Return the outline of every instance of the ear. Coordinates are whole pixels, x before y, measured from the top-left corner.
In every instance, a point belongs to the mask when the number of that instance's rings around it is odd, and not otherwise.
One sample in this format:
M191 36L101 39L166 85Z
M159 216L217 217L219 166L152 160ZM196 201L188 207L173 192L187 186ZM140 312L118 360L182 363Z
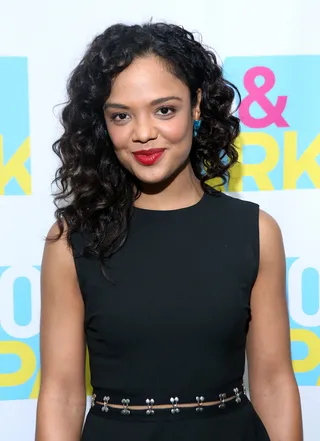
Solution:
M193 110L193 119L195 120L199 120L201 115L200 112L200 106L202 98L202 90L199 88L197 91L197 99L196 104Z

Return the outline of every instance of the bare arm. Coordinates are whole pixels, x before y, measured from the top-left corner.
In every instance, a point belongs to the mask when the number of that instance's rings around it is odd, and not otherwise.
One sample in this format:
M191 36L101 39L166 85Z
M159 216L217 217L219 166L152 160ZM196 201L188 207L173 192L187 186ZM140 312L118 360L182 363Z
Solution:
M267 429L271 441L303 441L299 391L295 379L291 361L289 324L286 300L285 267L285 258L282 237L279 227L272 217L260 211L260 264L259 273L252 294L251 302L252 312L252 319L248 335L247 346L249 381L252 403Z
M85 409L85 344L83 327L84 317L84 309L82 297L79 289L71 250L67 246L64 235L58 242L46 243L43 256L41 275L41 313L40 336L41 364L41 384L37 410L36 433L36 441L79 441L80 439ZM56 234L58 230L55 224L49 232L49 236Z

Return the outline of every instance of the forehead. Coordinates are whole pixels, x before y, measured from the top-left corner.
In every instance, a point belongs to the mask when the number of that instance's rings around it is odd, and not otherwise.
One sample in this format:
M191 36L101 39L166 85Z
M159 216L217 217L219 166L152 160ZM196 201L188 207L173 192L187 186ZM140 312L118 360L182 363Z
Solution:
M169 71L163 62L153 56L141 58L135 59L129 66L116 77L112 85L111 92L108 100L125 102L132 101L142 101L145 99L151 101L163 96L178 95L183 99L187 99L189 95L188 87L179 79Z

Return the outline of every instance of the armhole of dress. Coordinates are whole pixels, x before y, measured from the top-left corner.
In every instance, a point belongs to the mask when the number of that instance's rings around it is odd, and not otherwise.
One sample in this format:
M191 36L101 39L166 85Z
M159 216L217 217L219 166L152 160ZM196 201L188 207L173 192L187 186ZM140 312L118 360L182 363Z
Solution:
M72 253L79 287L83 301L85 302L84 287L82 276L83 276L83 272L81 269L81 264L83 255L84 245L84 238L82 234L77 232L73 232L75 233L72 233L70 239L71 245L71 249Z
M255 265L253 272L253 274L251 286L251 290L252 290L257 279L259 271L260 263L260 230L259 226L260 208L258 204L254 205L253 227L253 253Z

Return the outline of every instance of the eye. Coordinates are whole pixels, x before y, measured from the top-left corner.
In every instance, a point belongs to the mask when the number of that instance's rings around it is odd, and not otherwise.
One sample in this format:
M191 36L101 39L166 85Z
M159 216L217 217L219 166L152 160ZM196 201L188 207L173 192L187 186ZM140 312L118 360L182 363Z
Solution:
M160 115L163 116L168 116L174 113L175 111L176 110L172 107L166 106L164 106L160 108L157 112L158 114L160 111Z
M128 115L129 114L123 113L115 113L111 115L111 119L114 121L125 121Z

